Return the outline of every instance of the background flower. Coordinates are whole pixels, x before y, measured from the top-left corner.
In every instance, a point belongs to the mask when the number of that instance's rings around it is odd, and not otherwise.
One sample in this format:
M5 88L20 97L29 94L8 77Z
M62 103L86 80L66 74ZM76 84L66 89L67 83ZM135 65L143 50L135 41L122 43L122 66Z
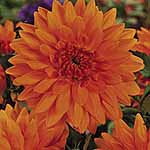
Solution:
M147 19L146 18L147 15L146 14L147 12L146 7L149 7L146 1L142 0L96 0L98 5L102 6L102 10L107 10L114 7L117 8L118 11L117 22L125 22L127 27L131 27L138 28L142 25L144 25Z
M10 48L9 44L13 41L11 40L15 39L16 33L14 31L14 25L12 21L8 20L7 19L4 25L5 26L0 25L0 54L10 54L14 51Z
M15 109L14 109L9 105L8 104L4 112L4 110L0 110L0 140L0 148L2 149L9 150L13 149L14 150L18 149L21 150L43 150L41 149L48 150L63 150L64 148L65 143L67 135L67 131L64 127L64 126L60 121L55 127L49 128L46 127L44 122L41 120L32 119L25 108L21 109L18 109L17 104Z
M140 29L142 30L137 32L137 33L139 41L138 42L135 47L135 48L137 51L146 53L148 56L150 53L150 41L149 43L150 35L150 31L148 29L142 28Z
M149 137L150 135L148 131L147 133L146 125L145 127L144 122L140 114L137 114L136 117L133 129L129 127L128 126L123 120L119 120L115 121L115 127L112 135L110 135L107 133L102 133L102 139L96 139L96 143L97 143L100 150L109 150L107 149L116 150L149 150L149 143L150 145Z

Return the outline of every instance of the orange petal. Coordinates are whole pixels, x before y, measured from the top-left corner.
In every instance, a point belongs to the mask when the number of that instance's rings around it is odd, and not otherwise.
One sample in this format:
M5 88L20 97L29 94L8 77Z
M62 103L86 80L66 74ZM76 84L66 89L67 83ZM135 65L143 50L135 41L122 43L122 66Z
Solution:
M63 114L60 113L62 112L57 111L56 108L56 103L54 103L50 110L49 110L46 121L46 124L48 127L52 127L53 126L57 123L63 118Z
M43 93L47 91L54 83L56 80L57 79L51 79L47 78L45 79L40 82L34 87L34 91L38 93Z
M138 147L138 150L140 150L140 148L143 150L145 149L142 149L143 145L147 146L146 145L147 139L147 130L143 119L140 114L137 114L136 117L134 125L135 140L135 141Z
M83 105L88 102L88 90L84 87L77 86L73 86L72 89L72 94L74 101L76 101L79 105Z
M60 20L61 24L64 24L65 18L64 20L65 16L65 12L64 8L59 1L55 0L53 2L52 9L58 20Z
M72 29L64 25L63 25L61 26L60 27L57 34L61 41L62 40L73 41L74 39L73 31L71 30Z
M41 16L46 20L47 20L47 16L48 10L42 7L38 7L38 12L40 15Z
M56 37L51 34L46 32L45 32L40 29L36 29L35 34L36 32L37 37L44 43L48 45L52 45L57 43L57 39L55 38Z
M87 112L88 111L94 118L94 119L98 121L99 123L104 124L105 122L105 117L104 108L103 108L101 103L100 100L101 102L99 95L97 93L93 93L89 92L88 95L89 95L89 99L88 100L87 105L84 106Z
M119 49L122 51L127 51L133 48L133 47L137 42L137 40L135 39L123 39L121 40L120 40L118 48Z
M43 69L48 67L48 64L44 63L44 60L43 62L41 61L30 61L30 59L27 63L30 67L30 68L34 70L38 70ZM38 67L37 68L37 66L38 66Z
M117 137L121 142L122 143L126 143L126 146L130 147L134 147L133 146L132 144L134 143L134 137L132 133L132 130L134 129L129 128L127 124L122 120L120 119L121 120L117 120L113 123L115 123L115 136L117 136Z
M22 31L20 31L20 35L25 42L27 43L29 47L36 49L40 47L40 43L41 43L39 39L32 33L32 34L28 32Z
M124 29L124 24L116 24L118 25L114 25L104 30L104 40L118 40L120 36Z
M12 49L16 51L16 53L20 54L21 55L30 59L35 60L40 59L39 53L34 49L31 48L24 43L23 45L22 41L17 39L18 40L16 40L12 43L10 45Z
M6 139L8 138L2 137L0 135L0 140L1 138L0 143L0 148L3 150L11 150L11 145L10 145L8 140Z
M47 30L48 26L47 22L43 19L45 18L42 18L40 14L38 12L34 12L34 23L36 27L37 25L37 28L45 31Z
M69 86L67 87L63 87L66 88L62 94L58 96L57 100L56 101L56 111L60 113L59 114L63 115L64 114L68 111L71 103L70 86L69 88Z
M18 64L16 65L11 67L6 70L6 73L12 75L16 77L27 73L31 71L31 69L25 64Z
M128 92L128 95L133 95L131 96L135 95L138 95L140 93L140 89L136 82L134 81L130 81L132 82L127 82L122 85L125 87L124 89L127 94ZM120 88L121 88L121 87L120 86Z
M105 13L104 16L103 29L106 29L110 27L115 24L116 14L116 9L114 8L110 10Z
M43 73L34 71L33 71L31 72L30 72L26 74L16 78L13 82L15 85L32 85L38 82L44 78Z
M14 64L19 64L23 63L23 65L26 61L26 59L25 59L19 55L15 55L15 56L10 58L9 61L10 63L16 65Z
M70 1L66 4L65 13L65 19L68 25L71 25L73 22L76 16L76 13L72 3Z
M121 35L121 39L129 39L133 38L136 32L136 30L134 29L127 28L129 29L124 29L123 33Z
M34 111L33 109L33 113L36 113L34 114L44 112L48 110L48 108L49 110L51 106L52 106L56 99L56 95L52 95L48 93L44 94L43 96L37 105L35 109Z
M87 112L87 111L84 110L83 107L82 107L77 103L75 102L70 109L67 114L72 125L74 127L80 132L82 133L86 131L85 130L88 128L89 120L89 116Z
M51 55L50 56L54 55L55 51L56 50L51 47L45 44L43 44L40 46L40 50L43 55L47 56Z
M88 3L84 13L83 17L85 21L86 24L93 16L94 18L95 12L96 14L96 9L95 0L90 0L89 3Z
M85 2L84 0L77 0L76 4L75 5L75 9L78 16L83 16L84 12L86 7Z
M73 24L72 28L74 33L75 33L77 39L81 38L80 37L83 33L85 29L85 25L83 20L82 17L78 16L77 16L74 21Z
M17 25L17 27L21 27L24 31L34 33L35 31L35 26L30 24L19 22Z
M20 128L23 134L24 135L26 131L27 127L28 129L29 120L29 116L27 111L26 108L23 108L19 114L19 116L18 116L16 121Z
M47 16L48 18L48 29L51 33L55 34L59 26L60 27L62 25L61 20L58 20L60 19L56 17L56 14L49 11Z

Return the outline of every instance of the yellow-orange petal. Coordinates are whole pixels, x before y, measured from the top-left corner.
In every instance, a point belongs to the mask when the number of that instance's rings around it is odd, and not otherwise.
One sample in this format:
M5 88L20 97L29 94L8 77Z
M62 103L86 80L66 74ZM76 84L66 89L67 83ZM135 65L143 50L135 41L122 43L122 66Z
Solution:
M20 35L24 38L22 39L25 40L25 41L28 45L29 47L37 49L35 48L39 48L40 44L40 40L39 39L35 37L33 33L31 33L24 31L20 31Z
M85 2L84 0L78 0L75 5L75 8L77 15L82 16L84 13L86 7Z
M37 102L37 106L35 110L34 109L34 113L39 113L47 111L52 105L55 101L56 99L56 95L46 94L48 93L44 94L44 95L39 102L38 104Z
M104 17L103 28L106 29L113 25L114 25L116 16L116 12L117 13L115 8L114 8L110 10L104 14Z
M137 150L142 150L146 149L147 145L146 147L147 141L147 130L145 125L143 119L140 114L137 114L136 117L134 125L134 133L136 146Z
M51 79L47 78L45 79L40 82L35 86L34 91L38 93L44 93L45 92L55 83L56 79Z
M70 2L69 1L66 5L65 18L66 21L68 25L71 25L73 22L76 16L76 13L72 3Z
M14 84L19 85L25 85L23 84L27 85L31 85L34 84L38 82L42 79L43 79L43 73L38 72L34 71L36 72L33 71L31 72L30 72L20 77L17 77L14 81L13 80Z

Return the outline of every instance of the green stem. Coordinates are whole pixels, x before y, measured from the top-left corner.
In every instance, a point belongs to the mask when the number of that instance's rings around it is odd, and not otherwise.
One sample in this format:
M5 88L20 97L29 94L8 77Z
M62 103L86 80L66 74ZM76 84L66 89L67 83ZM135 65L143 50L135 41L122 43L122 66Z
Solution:
M90 135L87 135L84 146L83 145L83 150L88 150L88 148L92 135L93 134L88 134Z

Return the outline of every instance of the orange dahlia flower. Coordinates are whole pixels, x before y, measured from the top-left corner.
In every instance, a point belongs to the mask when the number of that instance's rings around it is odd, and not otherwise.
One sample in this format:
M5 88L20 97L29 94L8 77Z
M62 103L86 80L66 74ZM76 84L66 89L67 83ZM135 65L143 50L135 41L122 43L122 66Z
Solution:
M147 54L148 56L150 53L150 30L143 28L142 27L140 31L137 31L137 35L139 40L135 46L135 48L134 49L140 52L143 52Z
M14 31L14 26L13 22L12 22L8 20L7 19L4 25L4 28L1 24L0 27L0 54L9 54L13 52L12 48L9 46L10 42L12 42L13 39L15 39L16 33Z
M147 130L143 120L140 114L137 114L136 117L134 125L134 128L127 127L129 126L122 120L121 119L114 122L115 123L115 127L112 135L110 135L107 133L102 133L102 139L96 139L97 146L101 148L98 150L150 150L150 129L147 133Z
M6 110L0 110L0 150L64 150L65 143L67 135L67 132L62 123L55 125L55 127L49 128L46 127L44 122L37 121L36 119L30 119L30 117L26 109L24 107L20 112L17 110L13 110L13 108L9 105L7 105Z
M119 103L122 103L126 105L130 105L130 96L135 95L139 93L139 89L135 81L135 77L133 73L143 68L143 63L141 59L132 55L128 50L132 48L137 41L133 38L136 30L130 29L125 29L124 24L115 24L116 9L112 9L104 14L96 7L94 0L91 0L86 7L84 0L78 0L74 7L71 2L66 0L62 6L58 1L54 0L53 5L52 12L49 11L43 8L39 8L38 11L34 13L35 24L33 25L22 23L19 25L24 29L20 33L21 38L14 41L11 46L17 54L9 60L14 66L8 69L7 73L15 76L14 85L24 85L25 88L18 98L21 100L26 100L28 104L33 110L34 113L39 114L43 112L47 112L47 123L50 127L65 116L68 123L70 124L81 132L84 132L87 128L93 131L98 123L105 123L106 115L110 119L121 118L121 112L119 107Z

